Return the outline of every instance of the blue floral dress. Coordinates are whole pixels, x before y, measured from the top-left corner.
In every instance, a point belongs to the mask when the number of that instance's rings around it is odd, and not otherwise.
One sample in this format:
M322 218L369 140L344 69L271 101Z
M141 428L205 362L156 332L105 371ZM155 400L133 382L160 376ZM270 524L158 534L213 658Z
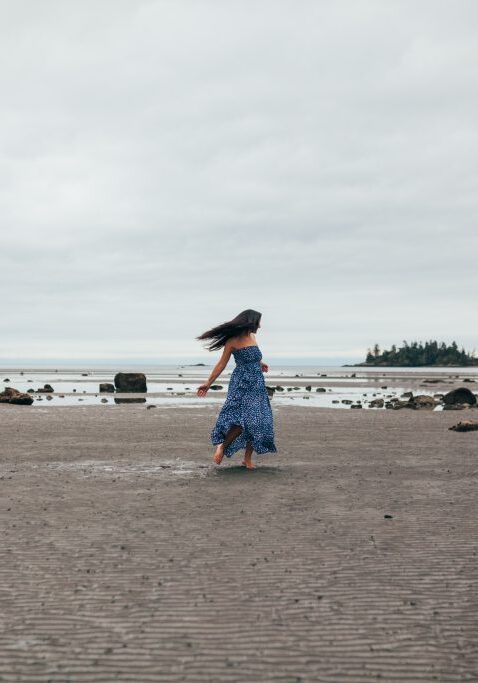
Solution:
M252 443L253 450L259 454L277 451L274 441L273 416L269 398L260 364L262 353L257 345L239 348L232 351L236 362L236 366L231 374L226 400L221 409L214 427L211 432L211 441L214 446L223 442L232 425L238 425L242 426L242 432L224 449L224 454L229 457L239 450L246 447L248 442Z

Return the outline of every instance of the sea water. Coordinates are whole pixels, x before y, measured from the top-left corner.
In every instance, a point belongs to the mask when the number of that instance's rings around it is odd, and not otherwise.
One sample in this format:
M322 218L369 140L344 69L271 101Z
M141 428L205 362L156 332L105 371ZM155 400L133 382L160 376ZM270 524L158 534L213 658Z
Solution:
M222 388L215 390L210 389L206 397L200 398L196 392L201 383L206 381L213 366L189 365L162 365L128 368L88 368L46 367L0 368L0 391L9 386L23 392L33 389L34 406L51 407L96 405L115 406L127 397L147 405L192 407L208 404L219 404L223 402L228 388L228 380L235 365L231 362L214 383ZM269 373L264 373L266 385L272 387L283 387L283 391L276 390L271 405L295 405L305 407L321 407L350 408L350 401L366 408L371 400L383 397L384 401L400 397L404 392L412 390L416 394L437 394L437 384L425 382L434 378L440 380L440 393L444 393L443 384L448 384L450 389L459 384L474 390L478 385L478 367L468 368L419 367L415 368L380 367L366 368L360 367L299 365L270 365ZM145 372L148 392L144 394L116 394L99 392L99 383L113 383L117 371ZM37 393L46 384L50 384L54 389L53 393ZM463 384L465 378L473 381Z

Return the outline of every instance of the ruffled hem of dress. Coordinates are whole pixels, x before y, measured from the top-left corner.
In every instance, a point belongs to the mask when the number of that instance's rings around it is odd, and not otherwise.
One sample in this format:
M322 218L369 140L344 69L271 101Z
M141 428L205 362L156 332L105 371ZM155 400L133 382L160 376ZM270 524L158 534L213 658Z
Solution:
M277 453L277 449L274 443L267 445L256 446L254 443L254 439L246 438L244 441L243 432L230 444L225 448L224 453L225 457L230 457L240 450L246 449L248 441L252 443L253 451L259 455L270 453ZM215 437L217 438L211 438L211 443L214 445L218 445L223 442L225 437L223 438ZM241 443L236 444L235 442L242 437Z
M274 445L272 446L267 448L263 450L255 450L253 451L259 455L269 453L276 453L278 452L276 446Z
M252 434L250 434L246 428L245 421L242 415L242 409L239 403L237 410L242 417L237 417L231 413L222 419L220 427L217 422L211 433L211 444L218 445L223 442L232 426L237 425L242 428L241 433L224 450L224 456L230 457L240 450L246 449L248 442L252 444L253 451L259 454L276 453L277 449L273 439L273 435L270 435L258 443ZM270 398L266 395L270 406Z

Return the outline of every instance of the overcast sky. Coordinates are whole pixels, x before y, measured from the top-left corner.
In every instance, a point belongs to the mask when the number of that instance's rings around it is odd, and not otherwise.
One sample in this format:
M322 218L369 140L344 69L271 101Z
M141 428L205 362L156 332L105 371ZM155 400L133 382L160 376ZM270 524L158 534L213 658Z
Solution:
M473 0L348 0L214 0L0 0L0 270L1 276L0 361L15 358L215 359L194 338L204 330L250 307L264 313L258 341L265 359L281 357L358 360L375 341L386 347L405 339L455 339L469 349L477 348L478 180L478 3Z

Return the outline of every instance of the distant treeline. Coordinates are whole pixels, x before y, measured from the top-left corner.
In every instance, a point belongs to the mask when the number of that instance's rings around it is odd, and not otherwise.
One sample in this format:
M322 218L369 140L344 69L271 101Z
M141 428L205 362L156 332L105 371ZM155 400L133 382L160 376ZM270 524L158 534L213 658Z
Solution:
M365 363L361 363L357 365L405 366L478 366L478 360L474 356L474 352L466 352L464 348L459 349L455 341L448 345L444 342L428 341L424 343L416 341L409 343L405 339L400 348L393 344L389 350L381 350L378 344L368 350Z

